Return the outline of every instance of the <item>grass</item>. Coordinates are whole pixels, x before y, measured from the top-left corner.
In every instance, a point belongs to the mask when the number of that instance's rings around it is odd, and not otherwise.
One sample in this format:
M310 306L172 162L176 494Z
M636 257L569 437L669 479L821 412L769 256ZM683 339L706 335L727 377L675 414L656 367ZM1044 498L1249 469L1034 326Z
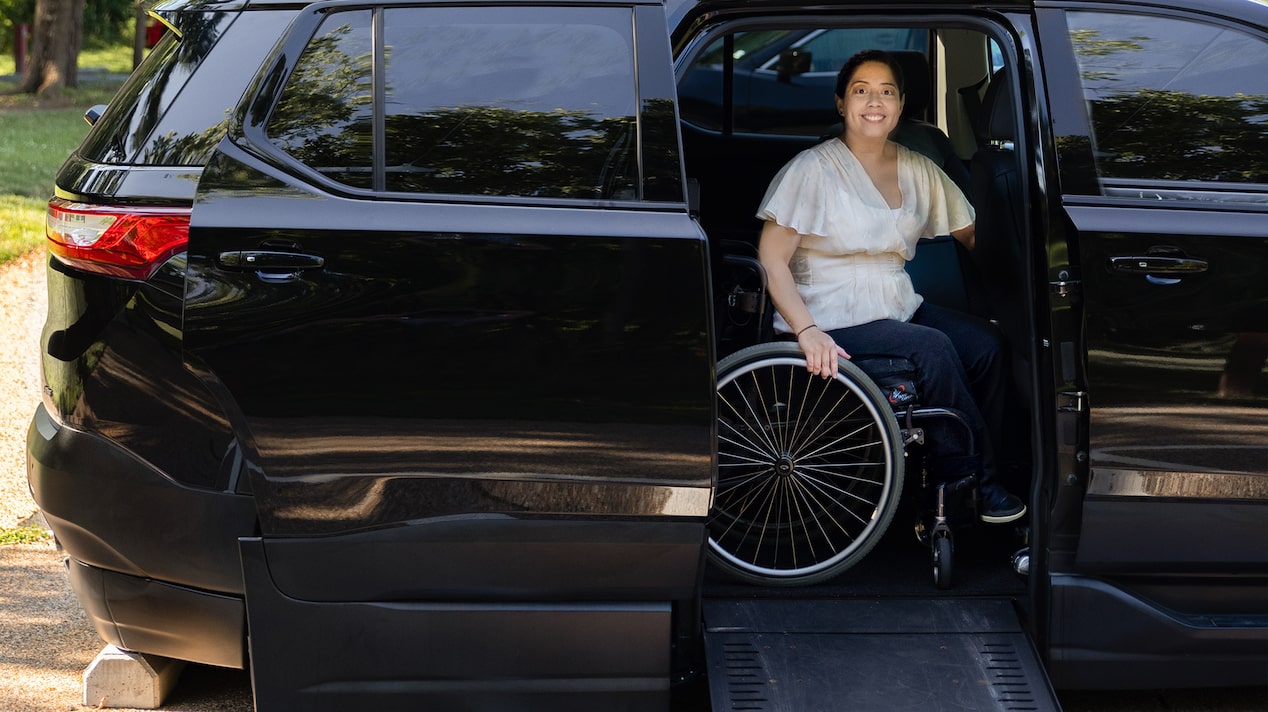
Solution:
M104 80L82 68L104 68L116 74L125 74L132 69L131 45L118 46L86 50L80 54L81 82L78 88L67 88L52 97L15 94L18 84L15 80L0 80L0 265L43 245L45 205L53 190L53 181L58 168L84 137L90 128L83 118L84 111L91 106L108 102L121 82L117 79ZM14 65L11 54L0 61L0 76L12 74Z
M27 544L49 542L52 538L51 532L40 527L19 527L11 529L0 529L0 545Z
M68 109L10 112L0 113L0 185L0 195L47 198L52 189L52 181L58 168L84 137L89 128L80 109Z
M81 49L78 64L82 79L90 70L103 69L112 73L128 73L133 69L130 23L119 36L119 41L109 44L99 44ZM0 75L10 75L15 73L15 64L13 52L0 52Z
M44 236L43 228L45 205L53 190L53 179L59 166L85 136L88 128L79 109L0 111L0 265L41 246Z
M0 264L3 264L41 246L43 239L44 218L47 200L13 195L0 194Z

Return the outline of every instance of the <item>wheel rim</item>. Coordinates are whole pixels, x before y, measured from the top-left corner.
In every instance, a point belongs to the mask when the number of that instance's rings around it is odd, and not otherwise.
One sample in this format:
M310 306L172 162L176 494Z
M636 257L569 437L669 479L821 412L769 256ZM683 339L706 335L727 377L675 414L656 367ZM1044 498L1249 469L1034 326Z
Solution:
M851 565L849 560L870 548L873 533L885 524L883 515L894 493L894 442L883 418L891 418L845 376L827 380L806 374L804 357L782 356L762 359L724 376L719 382L719 484L709 527L713 554L750 575L777 580L804 577Z

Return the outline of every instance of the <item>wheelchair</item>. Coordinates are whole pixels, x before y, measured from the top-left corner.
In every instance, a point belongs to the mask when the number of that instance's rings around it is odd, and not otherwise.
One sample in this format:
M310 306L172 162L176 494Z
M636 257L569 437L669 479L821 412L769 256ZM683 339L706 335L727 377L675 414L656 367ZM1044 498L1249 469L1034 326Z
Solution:
M763 586L815 585L837 577L865 557L889 527L903 498L905 474L915 471L919 477L916 537L929 548L935 586L943 590L951 587L954 555L953 528L974 518L975 474L952 481L933 482L924 463L924 422L939 417L957 424L973 450L972 432L962 415L951 409L922 405L915 385L914 366L904 358L858 354L840 362L836 377L827 379L806 372L804 356L795 342L774 339L763 268L753 256L728 254L723 258L719 312L720 349L727 352L717 367L718 485L708 524L708 557L714 565L732 578Z

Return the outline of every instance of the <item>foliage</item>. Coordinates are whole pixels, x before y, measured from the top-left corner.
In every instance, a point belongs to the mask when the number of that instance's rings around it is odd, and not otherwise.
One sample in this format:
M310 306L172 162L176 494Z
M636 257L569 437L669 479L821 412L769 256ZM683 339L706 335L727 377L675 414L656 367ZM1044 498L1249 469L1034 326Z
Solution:
M83 20L85 48L98 48L121 42L131 46L136 6L134 0L87 0ZM14 31L19 24L33 22L36 0L0 0L0 50L11 57L13 53Z
M121 38L130 42L135 25L136 5L133 0L88 0L85 5L84 18L84 47L92 47L117 42Z
M35 0L0 0L0 49L12 55L14 36L14 28L21 23L32 23L35 12Z
M1262 150L1268 141L1268 95L1201 96L1179 91L1140 89L1133 91L1113 92L1093 104L1092 115L1101 154L1102 171L1109 176L1124 178L1268 183L1268 154ZM1177 137L1166 150L1159 150L1159 137Z
M10 529L0 529L0 545L27 544L48 542L52 540L52 535L50 531L39 527L19 527Z

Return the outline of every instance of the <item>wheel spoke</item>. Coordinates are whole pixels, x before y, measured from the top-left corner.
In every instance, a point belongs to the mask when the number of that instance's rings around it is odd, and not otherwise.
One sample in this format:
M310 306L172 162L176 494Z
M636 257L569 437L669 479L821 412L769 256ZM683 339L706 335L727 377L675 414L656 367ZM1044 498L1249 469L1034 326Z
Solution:
M835 379L819 379L804 371L804 357L794 344L760 345L735 354L719 364L718 485L709 522L710 558L748 581L783 584L823 580L842 572L869 551L893 514L901 488L902 464L896 422L882 394L846 361Z

